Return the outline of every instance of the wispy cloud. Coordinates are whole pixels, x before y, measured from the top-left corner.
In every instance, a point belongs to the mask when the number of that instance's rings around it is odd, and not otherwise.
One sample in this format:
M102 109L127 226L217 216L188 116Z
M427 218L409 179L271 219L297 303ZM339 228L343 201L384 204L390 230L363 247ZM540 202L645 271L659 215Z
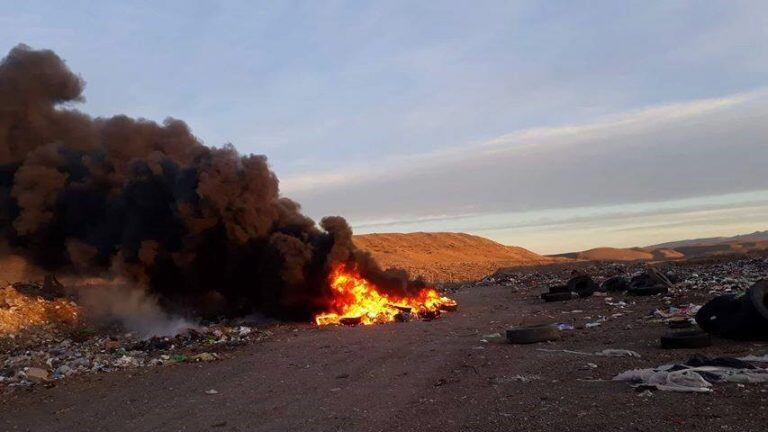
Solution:
M708 162L715 162L721 155L731 159L736 148L755 150L755 155L742 155L751 160L766 152L764 126L768 111L768 92L762 90L723 98L699 100L653 107L637 111L608 116L591 123L524 130L504 135L490 140L432 152L382 160L360 165L339 164L330 171L283 178L281 186L284 194L310 197L350 188L355 189L370 183L386 188L388 182L402 184L404 180L426 179L424 173L443 175L447 188L456 182L447 180L467 179L467 173L448 170L457 166L490 166L499 170L510 169L522 161L535 163L537 170L548 171L548 162L562 163L563 151L574 157L570 165L577 169L580 164L594 168L608 168L618 162L633 165L650 162L680 173L679 182L690 183L692 179L681 176L691 169L690 162L705 157ZM639 157L661 147L668 149L659 153L659 160L632 160L629 153L616 162L622 151L634 152ZM583 171L574 180L604 176L599 172ZM623 176L622 182L642 182L653 176L650 171L641 178L627 179L629 173ZM732 175L739 176L744 167L734 163ZM486 187L500 189L502 185L478 183L477 188ZM587 155L605 158L585 160ZM673 160L660 159L665 156L673 156ZM548 188L544 182L540 187ZM343 199L339 204L344 207Z

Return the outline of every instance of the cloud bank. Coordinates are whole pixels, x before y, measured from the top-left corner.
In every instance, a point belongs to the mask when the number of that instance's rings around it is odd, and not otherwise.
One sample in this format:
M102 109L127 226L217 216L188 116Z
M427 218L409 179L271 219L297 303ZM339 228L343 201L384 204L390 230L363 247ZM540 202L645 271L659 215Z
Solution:
M328 171L284 179L281 186L284 193L304 203L306 211L311 215L344 214L357 226L386 223L403 224L418 221L434 221L466 216L629 204L641 202L656 202L764 190L768 189L768 177L765 173L768 153L768 92L762 91L661 106L605 117L590 123L518 131L490 140L434 152L371 162L365 165L340 166Z

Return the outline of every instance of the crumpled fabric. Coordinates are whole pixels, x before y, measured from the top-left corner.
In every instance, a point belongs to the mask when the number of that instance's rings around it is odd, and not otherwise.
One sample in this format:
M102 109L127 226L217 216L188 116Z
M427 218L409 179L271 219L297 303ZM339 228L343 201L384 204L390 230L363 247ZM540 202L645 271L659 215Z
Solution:
M654 369L638 369L626 371L613 378L616 381L629 381L644 388L652 388L664 391L687 392L711 392L711 384L707 381L698 373L689 369L677 370L669 370L675 365L667 365Z
M724 382L742 384L755 384L768 383L768 369L759 368L739 368L719 366L693 366L674 364L667 364L656 368L642 369L636 369L623 372L614 377L613 381L627 381L633 383L636 388L645 389L651 388L663 391L707 393L711 392L712 383ZM747 361L747 357L743 357L738 360Z

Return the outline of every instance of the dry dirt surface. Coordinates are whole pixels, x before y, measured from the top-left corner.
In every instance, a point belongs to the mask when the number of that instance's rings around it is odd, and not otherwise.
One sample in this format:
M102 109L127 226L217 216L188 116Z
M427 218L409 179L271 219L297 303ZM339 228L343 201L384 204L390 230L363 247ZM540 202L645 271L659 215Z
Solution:
M551 263L562 259L541 256L521 247L507 246L482 237L461 233L443 233L388 233L359 235L353 236L356 246L372 253L383 268L397 267L407 270L414 276L420 276L431 282L465 281L479 279L503 267Z
M558 303L543 303L537 298L547 274L566 275L567 268L514 270L497 283L465 285L452 295L460 302L460 309L431 322L414 322L362 327L317 327L309 325L278 326L268 340L242 347L222 361L79 376L50 388L39 386L6 394L0 403L0 430L9 431L533 431L765 431L768 388L761 385L715 384L713 394L655 392L649 395L635 392L628 383L610 381L616 374L629 369L653 367L666 363L686 361L694 352L712 356L760 355L768 351L767 344L716 340L712 347L696 350L661 350L657 338L666 330L663 324L647 319L648 312L668 304L663 298L615 296L614 301L625 300L627 307L610 306L603 296ZM510 325L571 321L578 328L562 332L560 341L529 345L483 342L487 334L502 332ZM600 351L609 348L635 350L642 358L585 356L545 350ZM699 303L714 295L706 290L679 294L668 300L674 304ZM599 316L610 317L598 327L578 329ZM701 275L707 288L714 285Z

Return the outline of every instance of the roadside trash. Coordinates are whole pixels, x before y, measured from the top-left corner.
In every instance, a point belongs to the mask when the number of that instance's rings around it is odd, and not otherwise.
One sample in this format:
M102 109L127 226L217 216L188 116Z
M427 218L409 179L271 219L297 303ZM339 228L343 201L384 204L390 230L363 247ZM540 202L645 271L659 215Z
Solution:
M205 394L210 395L214 395L220 393L216 390L214 389L210 389L205 391Z
M661 309L656 309L653 313L654 316L659 318L665 321L681 318L688 319L693 318L696 314L701 308L701 306L692 303L687 305L678 307L672 306L665 310Z
M634 351L623 349L605 349L601 351L594 354L596 355L603 356L615 357L619 357L623 356L639 358L641 357L640 354Z
M674 365L668 365L655 369L641 369L626 371L614 377L613 380L618 381L628 381L634 383L633 387L637 388L640 391L651 389L666 391L685 392L711 392L711 384L704 379L695 369L689 369L673 370Z
M521 382L525 383L533 381L542 379L542 377L538 375L516 375L510 377L506 376L489 378L488 380L490 384L497 385L502 384L506 384L514 382Z
M501 342L504 340L503 336L499 333L495 333L491 334L483 335L481 340L479 341L484 343L495 342Z
M726 294L713 299L702 307L695 316L696 323L705 331L724 338L742 340L768 340L768 307L765 302L768 297L768 280L762 280L750 287L744 294Z
M650 390L645 390L637 394L638 397L653 397L653 392Z
M573 330L576 328L570 323L560 323L556 324L557 328L562 331L567 330Z
M562 349L547 349L541 348L536 351L547 352L560 352L569 354L582 355L596 356L613 357L621 357L623 356L639 358L642 356L637 352L623 349L607 349L597 352L592 353L588 352L570 350Z
M768 383L768 370L751 364L750 357L734 358L709 358L699 355L695 355L684 364L669 364L650 369L636 369L623 372L614 377L614 381L630 381L639 392L649 389L682 392L711 392L712 384L717 383L756 384L761 383Z
M189 360L195 362L207 362L214 361L218 359L218 356L214 354L206 352L204 352L190 357Z
M698 330L686 330L688 331L670 332L660 337L661 348L668 349L687 349L707 347L711 345L711 338L709 334Z
M522 327L512 328L506 331L507 340L511 343L516 344L530 344L540 342L555 340L560 337L558 328L556 325L548 324L541 325Z

